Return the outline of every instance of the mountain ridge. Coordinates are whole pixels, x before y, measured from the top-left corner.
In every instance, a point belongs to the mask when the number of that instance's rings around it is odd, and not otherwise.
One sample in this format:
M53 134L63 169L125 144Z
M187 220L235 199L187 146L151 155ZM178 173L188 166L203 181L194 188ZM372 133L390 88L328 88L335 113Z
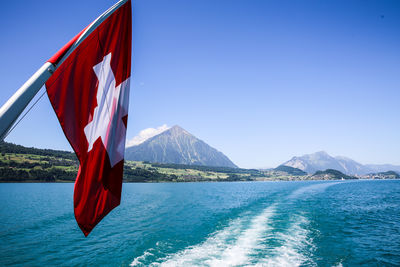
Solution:
M400 172L400 166L393 165L389 164L362 164L354 160L347 157L342 156L338 156L334 157L330 155L324 151L320 151L310 154L306 154L302 156L296 156L285 162L281 165L297 168L310 174L314 173L318 171L323 171L327 169L332 169L337 170L345 174L350 175L364 175L372 173L382 172L389 171L395 171Z
M194 136L177 124L169 129L159 134L148 139L140 144L126 148L125 153L125 159L128 160L145 161L161 163L168 163L194 165L207 166L216 166L237 168L237 166L226 156L221 152L213 148L203 141Z

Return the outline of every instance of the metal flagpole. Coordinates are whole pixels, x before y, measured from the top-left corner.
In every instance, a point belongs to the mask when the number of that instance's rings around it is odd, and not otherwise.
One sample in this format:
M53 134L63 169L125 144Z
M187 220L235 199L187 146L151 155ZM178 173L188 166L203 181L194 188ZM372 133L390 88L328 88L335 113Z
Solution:
M0 141L4 140L8 132L19 116L29 103L55 71L62 63L82 42L88 36L106 19L117 9L129 0L121 0L114 5L92 22L68 50L62 58L57 63L57 65L47 62L30 78L23 85L0 109Z
M24 83L21 88L17 90L14 94L0 109L0 140L4 139L9 130L22 112L52 74L56 68L52 63L46 62L43 66Z

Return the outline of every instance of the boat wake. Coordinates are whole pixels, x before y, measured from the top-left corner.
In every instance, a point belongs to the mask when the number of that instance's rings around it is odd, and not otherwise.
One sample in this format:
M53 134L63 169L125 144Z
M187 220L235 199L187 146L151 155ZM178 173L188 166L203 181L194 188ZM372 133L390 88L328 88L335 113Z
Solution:
M305 264L311 266L316 265L311 258L314 247L312 238L310 237L309 222L304 212L294 209L290 206L293 201L300 200L311 195L325 191L328 187L337 183L324 183L303 187L291 193L285 198L270 205L254 216L246 213L234 219L224 228L213 233L203 242L186 248L177 252L158 259L154 262L145 262L146 255L138 256L131 264L131 266L141 266L145 265L156 266L299 266ZM285 223L279 224L282 222L281 211L283 209L286 214L291 207L293 209Z
M312 261L310 253L314 248L312 240L309 236L309 230L306 229L309 223L307 219L301 215L297 215L294 219L294 223L289 227L287 231L279 233L275 237L282 245L273 248L270 256L258 262L254 266L299 266L305 264L309 266L317 265Z
M253 253L258 249L263 249L260 245L262 241L266 238L266 235L270 229L269 224L269 220L274 214L276 206L272 205L261 212L262 213L252 219L241 217L231 222L229 226L213 234L201 244L190 247L166 258L163 262L154 264L154 265L167 266L232 266L248 264Z

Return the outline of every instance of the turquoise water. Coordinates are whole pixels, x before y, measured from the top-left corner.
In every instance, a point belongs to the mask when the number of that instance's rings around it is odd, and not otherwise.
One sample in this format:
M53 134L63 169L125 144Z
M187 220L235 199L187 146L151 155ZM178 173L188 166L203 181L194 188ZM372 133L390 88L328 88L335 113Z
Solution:
M391 181L275 182L129 184L123 184L122 203L103 220L86 239L81 233L73 217L73 184L0 184L0 265L49 266L61 265L68 266L82 265L141 266L356 266L400 266L400 180Z

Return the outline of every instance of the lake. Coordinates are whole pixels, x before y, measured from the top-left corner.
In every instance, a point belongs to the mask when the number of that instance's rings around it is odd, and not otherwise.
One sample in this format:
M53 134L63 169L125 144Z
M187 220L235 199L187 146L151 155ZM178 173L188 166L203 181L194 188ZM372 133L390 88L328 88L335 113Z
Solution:
M73 211L73 183L50 183L0 184L0 265L54 266L97 265L124 266L330 266L391 266L400 265L400 180L365 180L357 181L265 182L124 184L121 205L115 209L85 238L75 222Z

